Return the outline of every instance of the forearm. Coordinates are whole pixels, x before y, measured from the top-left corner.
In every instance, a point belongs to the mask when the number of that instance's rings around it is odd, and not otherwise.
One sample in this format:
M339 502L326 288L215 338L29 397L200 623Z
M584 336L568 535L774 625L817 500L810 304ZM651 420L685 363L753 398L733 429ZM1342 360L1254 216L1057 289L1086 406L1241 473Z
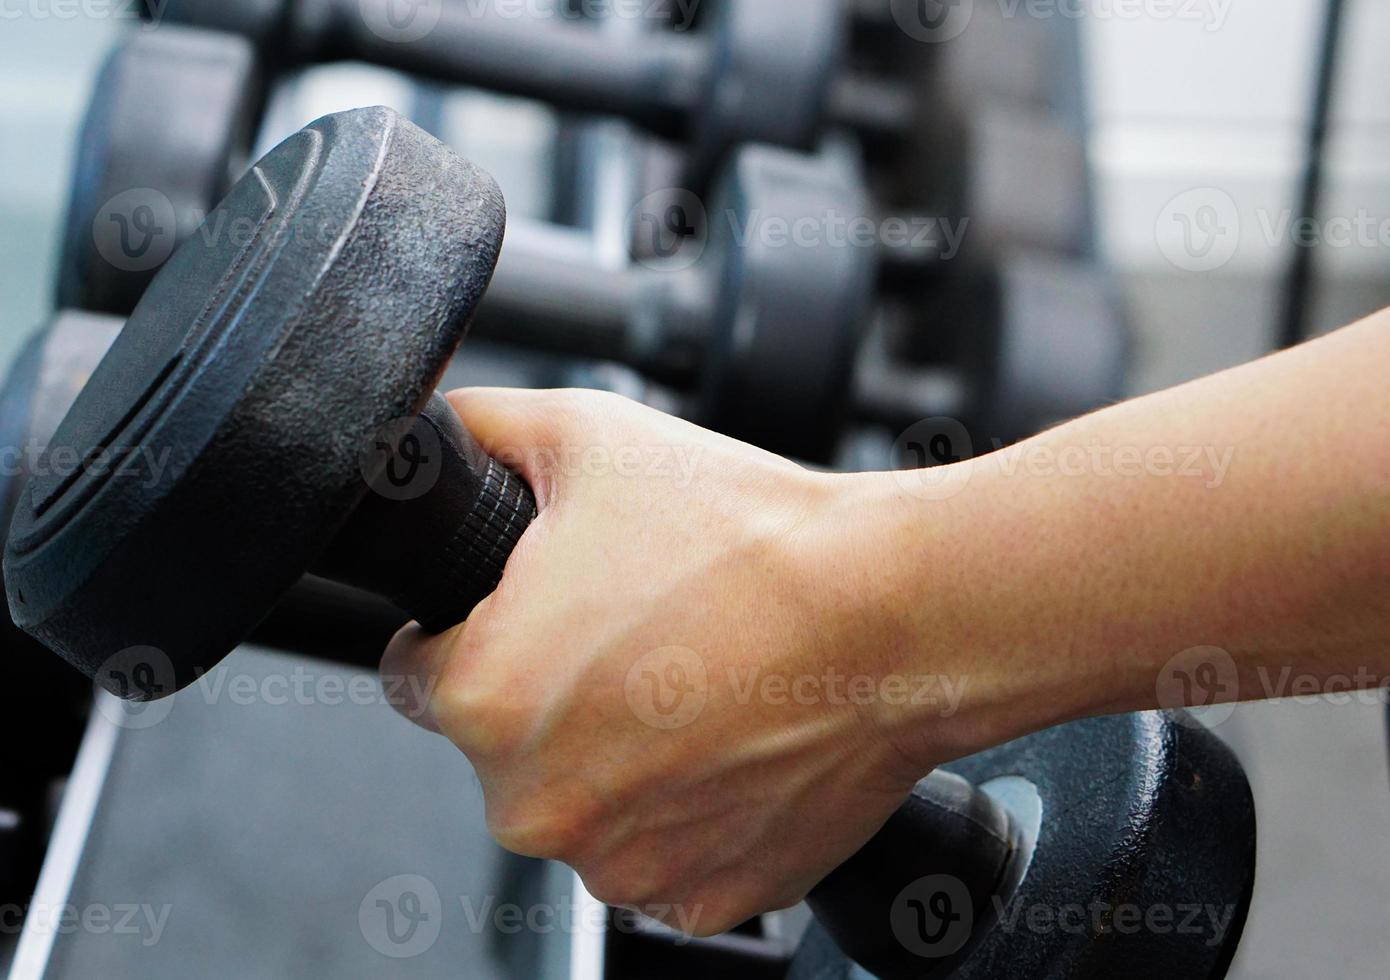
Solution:
M967 465L961 491L945 500L921 500L902 486L876 485L888 498L882 539L924 543L904 550L891 579L911 612L896 633L912 639L896 655L912 669L962 663L969 705L987 726L1006 736L1086 714L1157 707L1165 694L1158 679L1174 658L1201 646L1229 653L1239 680L1204 693L1228 700L1304 693L1315 684L1372 686L1390 671L1390 403L1384 383L1390 364L1390 317L1383 314L1305 347L1098 413ZM894 717L903 726L922 722L905 712Z

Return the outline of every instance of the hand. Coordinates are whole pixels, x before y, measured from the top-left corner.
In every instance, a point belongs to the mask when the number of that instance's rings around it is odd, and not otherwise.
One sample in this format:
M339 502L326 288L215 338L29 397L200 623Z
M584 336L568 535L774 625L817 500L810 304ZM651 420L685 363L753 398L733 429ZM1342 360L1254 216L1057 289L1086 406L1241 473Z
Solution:
M432 702L408 713L446 735L472 760L484 788L490 830L503 847L521 854L560 860L574 867L597 899L644 912L692 935L714 935L760 912L793 905L877 830L932 764L904 756L889 734L898 713L877 697L890 652L904 645L884 592L893 585L874 546L851 530L868 513L848 478L822 475L612 395L473 390L449 398L479 442L529 479L541 513L514 553L500 588L461 626L436 637L409 626L393 640L382 666L392 676L419 674Z

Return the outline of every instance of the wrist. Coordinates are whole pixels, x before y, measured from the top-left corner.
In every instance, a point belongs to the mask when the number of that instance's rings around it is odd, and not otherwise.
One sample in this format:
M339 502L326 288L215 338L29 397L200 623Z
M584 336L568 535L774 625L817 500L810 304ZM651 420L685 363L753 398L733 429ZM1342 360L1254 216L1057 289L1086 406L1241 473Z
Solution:
M824 563L828 575L842 576L843 601L852 604L866 667L880 679L879 696L864 710L866 720L909 766L924 774L938 765L1091 712L1084 660L1072 646L1076 627L1045 607L1058 574L1048 553L1051 536L1027 497L1032 489L992 464L974 460L925 474L895 473L841 477L841 499L830 518L841 531L841 561ZM1024 547L1031 570L1020 567Z

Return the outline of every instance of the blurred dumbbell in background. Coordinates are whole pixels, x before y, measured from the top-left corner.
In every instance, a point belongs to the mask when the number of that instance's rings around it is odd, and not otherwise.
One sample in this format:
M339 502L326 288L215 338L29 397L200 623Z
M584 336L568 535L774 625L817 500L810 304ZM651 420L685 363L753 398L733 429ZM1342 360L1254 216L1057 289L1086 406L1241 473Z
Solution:
M739 150L725 150L723 163L709 164L708 193L652 183L681 173L670 152L632 130L590 126L590 141L613 149L599 165L578 168L553 114L536 105L460 95L433 82L360 66L319 68L286 76L285 64L322 59L281 54L268 61L238 35L163 25L115 51L86 123L63 263L60 304L127 313L153 272L242 165L253 140L259 152L322 112L372 100L395 105L477 159L489 160L487 131L538 133L525 152L514 142L512 156L530 165L498 167L516 216L557 219L587 211L591 247L577 233L550 237L537 255L533 222L519 222L503 258L503 284L517 268L534 309L572 313L570 329L548 332L522 316L514 338L635 363L638 368L670 373L672 351L655 351L681 329L678 308L636 311L655 327L644 327L609 301L599 320L629 319L628 350L593 322L594 304L565 288L617 286L633 277L632 261L667 269L686 232L714 246L702 278L635 276L676 301L694 291L727 306L742 269L754 268L755 240L720 271L723 226L753 219L755 239L770 223L820 222L828 240L836 223L870 220L887 248L881 305L878 275L849 275L862 294L835 297L810 320L799 323L795 303L812 298L800 285L818 286L813 247L782 263L778 281L764 290L743 289L727 316L752 316L759 325L757 343L712 345L724 355L677 368L677 382L698 393L697 420L779 451L822 463L833 458L838 431L811 437L795 425L746 410L754 400L837 427L859 417L834 401L868 403L870 419L893 426L924 408L964 419L979 446L1014 439L1116 397L1123 352L1123 321L1087 249L1090 220L1081 126L1075 115L1051 111L1027 81L975 92L968 57L908 67L880 102L952 108L953 120L920 123L899 112L904 132L929 134L930 153L906 146L893 160L923 191L899 200L938 200L938 211L897 211L872 191L884 156L843 133L882 137L868 122L845 128L822 116L815 155L865 158L861 176L841 203L823 196L799 215L790 199L774 215L758 205L740 216L713 201ZM1016 58L1057 92L1080 83L1056 30L1037 22L1018 31L980 30L1001 55L1014 55L1024 31L1028 57ZM547 19L543 30L595 47L600 26ZM213 78L198 101L183 97L178 75L205 61ZM842 102L869 82L843 66L832 73ZM1019 268L1047 269L1069 285L1042 292ZM216 21L215 8L194 4L172 10L172 20ZM1018 142L1041 127L1059 153ZM179 180L163 178L149 159L178 160ZM549 258L547 288L537 289L536 258ZM1020 126L990 124L995 109L1016 114ZM838 362L802 369L813 349ZM1057 307L1070 301L1078 312L1075 331ZM863 399L839 392L856 372ZM238 16L235 25L266 46L264 35ZM434 74L471 78L464 67ZM971 93L936 99L936 89ZM705 44L716 33L677 41ZM259 111L270 78L269 112ZM838 12L835 25L861 21ZM863 257L839 256L846 269ZM254 139L250 119L264 117ZM996 133L1015 143L993 145Z

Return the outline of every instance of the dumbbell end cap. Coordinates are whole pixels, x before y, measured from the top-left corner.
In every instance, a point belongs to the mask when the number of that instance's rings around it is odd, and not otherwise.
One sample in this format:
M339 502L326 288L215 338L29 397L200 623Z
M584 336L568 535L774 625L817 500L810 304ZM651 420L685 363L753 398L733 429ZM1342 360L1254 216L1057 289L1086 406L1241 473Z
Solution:
M464 335L493 271L505 226L503 198L490 177L390 110L378 107L324 117L285 141L256 165L162 270L58 430L19 500L5 555L6 586L14 621L109 688L102 666L132 647L157 649L171 666L160 695L188 685L234 647L324 550L369 489L372 444L386 426L419 413Z

